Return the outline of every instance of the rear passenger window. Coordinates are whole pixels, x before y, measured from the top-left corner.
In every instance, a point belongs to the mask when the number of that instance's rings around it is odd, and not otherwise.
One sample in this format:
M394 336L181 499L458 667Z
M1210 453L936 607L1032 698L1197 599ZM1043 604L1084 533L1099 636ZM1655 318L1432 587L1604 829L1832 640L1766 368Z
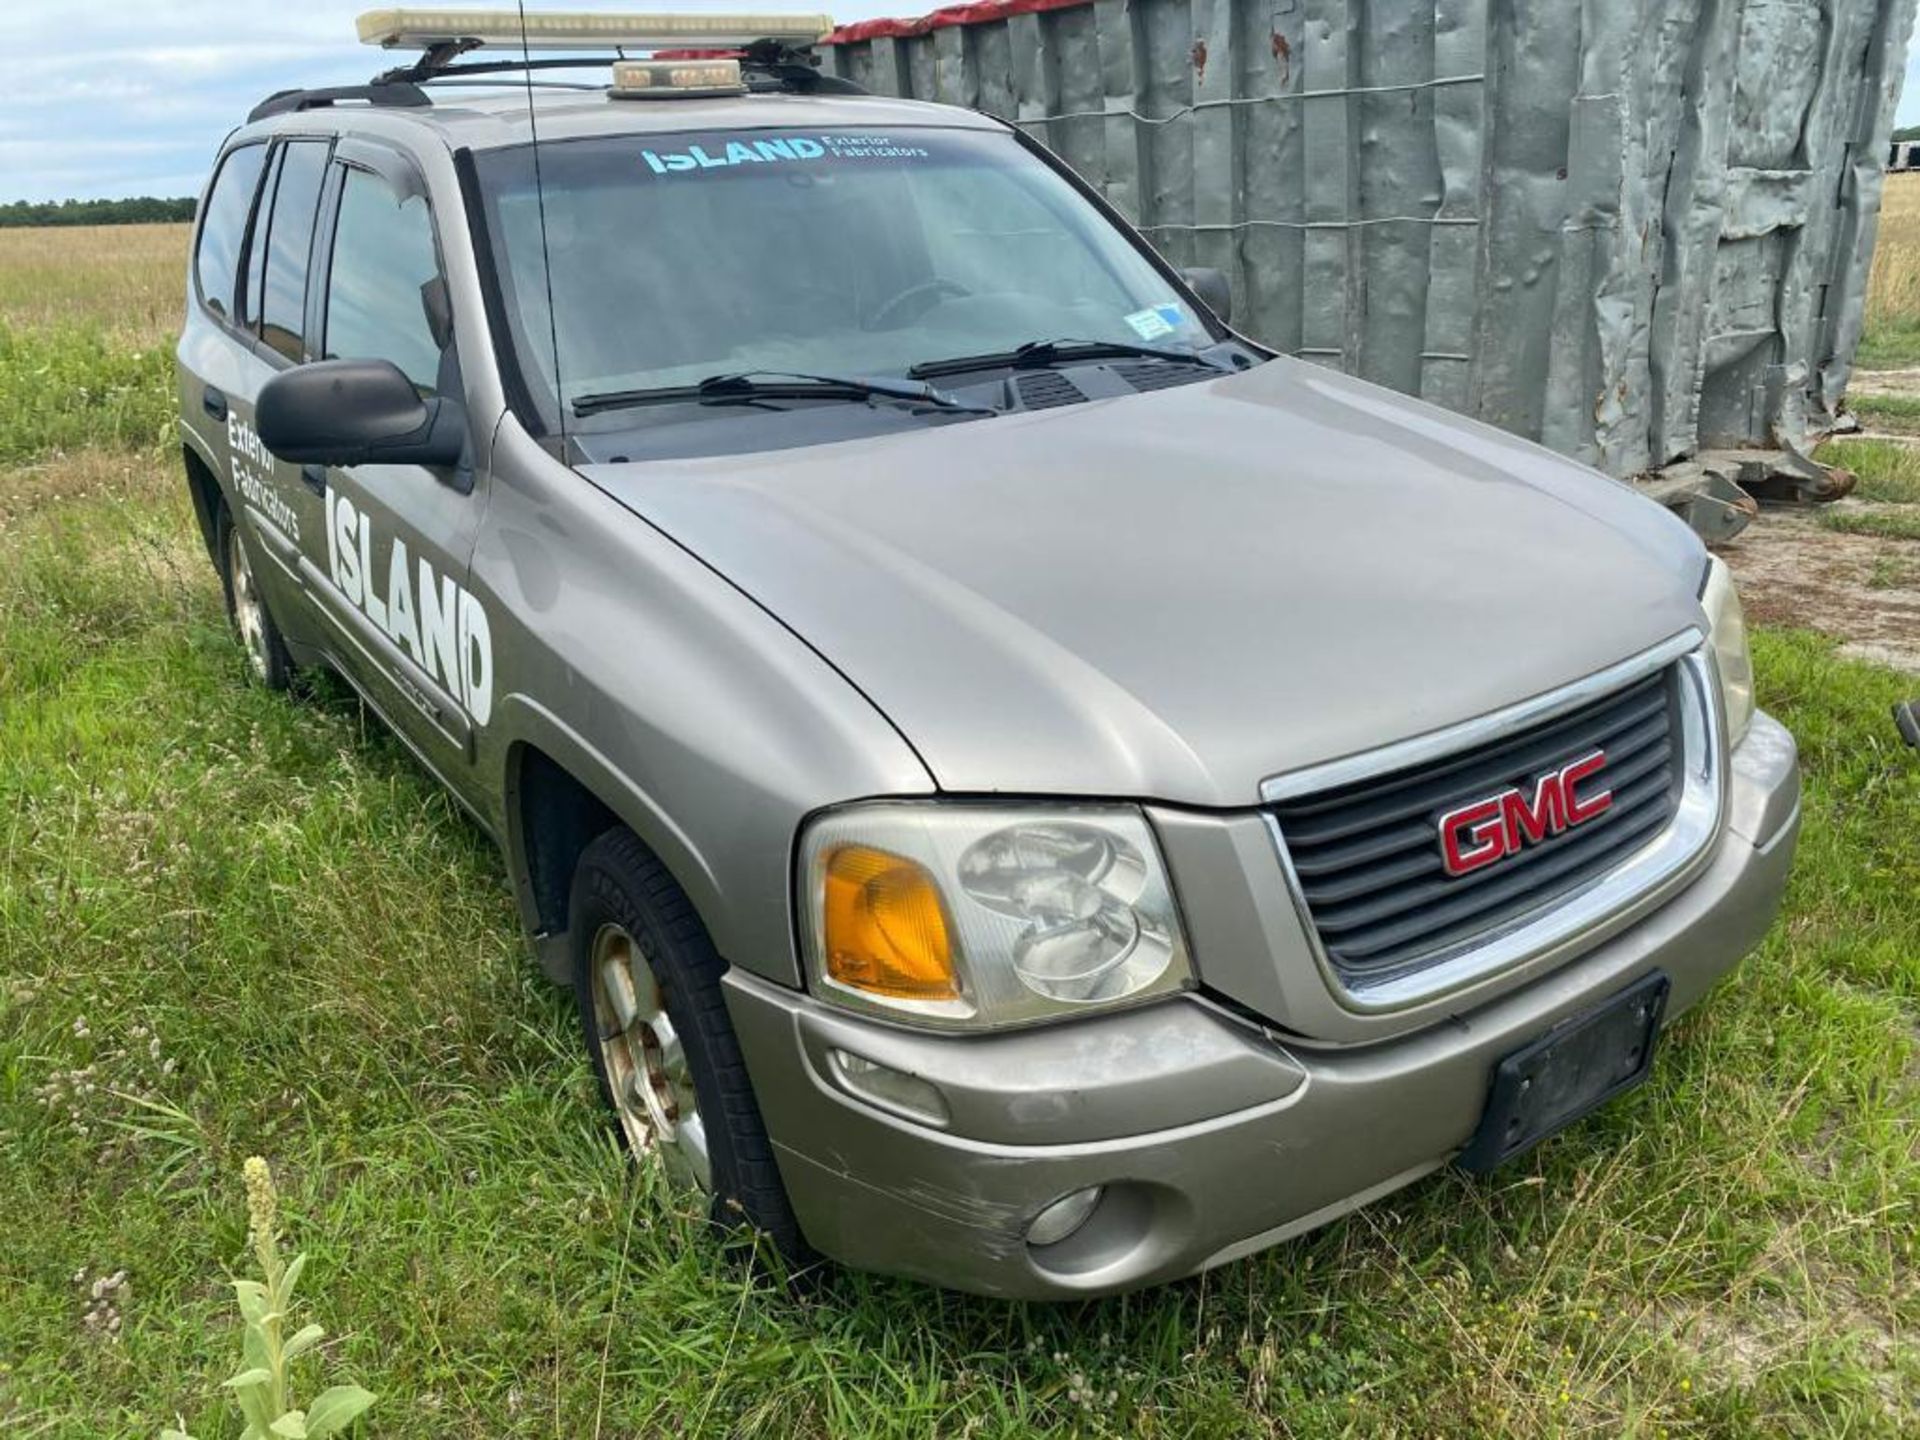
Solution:
M265 157L265 146L256 144L237 148L226 156L206 201L195 263L196 279L204 304L223 320L231 315L236 289L237 271L247 223Z
M287 143L280 166L267 233L261 335L268 346L295 361L302 357L307 277L315 222L329 151L326 142L309 141Z
M284 146L271 149L265 179L257 202L246 248L245 275L238 298L237 323L243 328L257 334L260 324L261 298L264 292L265 234L271 210L271 200L284 160Z
M417 195L400 200L384 180L363 170L348 169L344 178L332 253L326 313L325 346L327 358L386 359L394 362L425 394L437 389L441 357L423 292L439 275L431 216L425 200Z

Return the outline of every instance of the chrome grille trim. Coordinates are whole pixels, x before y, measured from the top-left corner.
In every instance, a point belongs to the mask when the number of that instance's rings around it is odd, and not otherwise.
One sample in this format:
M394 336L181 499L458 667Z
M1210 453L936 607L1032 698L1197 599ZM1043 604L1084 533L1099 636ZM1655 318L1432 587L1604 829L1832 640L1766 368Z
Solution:
M1271 807L1262 812L1277 849L1295 910L1328 987L1345 1008L1368 1013L1401 1010L1477 984L1552 950L1577 944L1581 935L1629 912L1650 909L1690 879L1706 859L1721 826L1724 807L1725 735L1712 659L1695 629L1569 686L1467 722L1371 751L1270 778L1260 789L1267 806L1450 760L1605 699L1668 667L1675 675L1677 737L1682 745L1681 786L1671 821L1604 874L1570 891L1554 895L1539 909L1416 968L1373 978L1344 975L1324 946L1281 826Z

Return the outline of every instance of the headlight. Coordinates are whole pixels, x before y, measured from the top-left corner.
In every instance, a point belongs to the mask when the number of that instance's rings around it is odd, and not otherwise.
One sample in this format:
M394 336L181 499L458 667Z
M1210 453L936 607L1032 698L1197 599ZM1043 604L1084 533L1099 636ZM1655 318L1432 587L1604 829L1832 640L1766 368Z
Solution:
M1132 807L1072 806L1039 808L932 802L882 802L833 811L813 821L803 836L798 863L803 947L813 990L835 1003L939 1028L987 1028L1035 1021L1178 991L1192 983L1187 948L1165 869L1144 816Z
M1728 727L1730 745L1737 745L1747 732L1755 710L1755 687L1746 623L1729 568L1717 556L1711 558L1701 600L1707 616Z

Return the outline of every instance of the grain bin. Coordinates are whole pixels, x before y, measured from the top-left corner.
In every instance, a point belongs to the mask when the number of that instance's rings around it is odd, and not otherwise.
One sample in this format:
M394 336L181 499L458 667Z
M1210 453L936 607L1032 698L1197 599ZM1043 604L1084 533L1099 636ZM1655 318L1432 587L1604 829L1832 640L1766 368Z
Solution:
M913 20L844 26L822 50L826 69L877 91L976 107L1021 126L1104 191L1176 264L1220 267L1232 280L1238 326L1272 347L1367 377L1522 434L1621 476L1731 474L1820 493L1820 474L1800 457L1833 426L1859 336L1885 158L1916 0L990 0Z

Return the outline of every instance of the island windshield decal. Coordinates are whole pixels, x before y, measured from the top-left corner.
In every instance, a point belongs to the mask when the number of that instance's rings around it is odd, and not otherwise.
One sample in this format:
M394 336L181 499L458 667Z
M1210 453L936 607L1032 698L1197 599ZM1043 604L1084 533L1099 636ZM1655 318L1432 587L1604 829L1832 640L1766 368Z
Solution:
M710 136L676 150L641 149L640 155L649 173L660 175L764 165L784 166L879 160L921 160L933 158L927 147L901 142L886 135L863 132L820 132L810 135L795 134L750 138Z

